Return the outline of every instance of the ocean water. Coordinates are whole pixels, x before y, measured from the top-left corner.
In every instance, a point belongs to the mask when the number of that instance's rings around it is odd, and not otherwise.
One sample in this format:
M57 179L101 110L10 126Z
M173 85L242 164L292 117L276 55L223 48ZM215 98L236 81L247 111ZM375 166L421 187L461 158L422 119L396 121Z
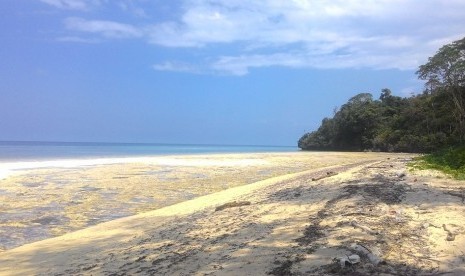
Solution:
M172 144L129 143L109 143L55 142L0 142L0 162L7 162L30 161L39 161L63 159L78 159L101 158L136 157L148 156L171 155L209 154L220 153L243 153L266 152L293 152L298 150L298 147L277 146L241 146L219 145L194 145Z

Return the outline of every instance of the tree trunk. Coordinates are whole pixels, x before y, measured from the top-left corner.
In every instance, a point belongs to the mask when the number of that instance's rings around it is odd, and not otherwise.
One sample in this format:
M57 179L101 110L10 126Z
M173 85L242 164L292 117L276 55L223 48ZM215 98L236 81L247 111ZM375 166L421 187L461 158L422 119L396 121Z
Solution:
M465 105L464 96L465 96L461 88L462 87L454 87L450 89L452 97L455 107L456 110L455 115L458 125L459 137L461 145L464 141L465 137Z

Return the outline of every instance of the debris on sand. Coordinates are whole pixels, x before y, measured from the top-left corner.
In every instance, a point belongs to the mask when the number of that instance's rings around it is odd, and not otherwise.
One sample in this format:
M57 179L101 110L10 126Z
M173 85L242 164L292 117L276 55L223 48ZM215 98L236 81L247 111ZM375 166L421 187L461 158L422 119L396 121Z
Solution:
M251 205L251 202L249 201L232 201L234 202L229 202L219 206L215 208L215 211L219 211L230 208L239 207L244 206Z

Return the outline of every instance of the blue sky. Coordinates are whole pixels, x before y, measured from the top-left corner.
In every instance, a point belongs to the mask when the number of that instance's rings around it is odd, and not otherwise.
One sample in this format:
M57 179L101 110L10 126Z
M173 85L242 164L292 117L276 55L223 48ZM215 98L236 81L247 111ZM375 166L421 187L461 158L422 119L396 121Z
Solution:
M377 98L382 88L390 88L395 95L406 96L421 92L423 84L416 79L415 70L441 46L465 36L465 0L372 0L280 0L247 1L243 0L214 1L210 0L6 0L0 2L0 140L48 141L149 142L180 143L294 145L304 132L314 130L324 117L332 115L334 109L357 93L370 92Z

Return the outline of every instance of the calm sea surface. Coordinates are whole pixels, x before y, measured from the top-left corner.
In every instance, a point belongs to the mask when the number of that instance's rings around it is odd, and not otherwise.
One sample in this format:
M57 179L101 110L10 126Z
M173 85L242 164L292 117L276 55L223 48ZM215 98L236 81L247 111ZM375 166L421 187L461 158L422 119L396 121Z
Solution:
M224 153L242 153L265 152L289 152L298 151L297 147L275 146L246 146L200 145L153 144L143 143L139 144L133 143L92 143L70 142L0 142L0 161L37 161L57 159L105 158L168 155L201 154Z

